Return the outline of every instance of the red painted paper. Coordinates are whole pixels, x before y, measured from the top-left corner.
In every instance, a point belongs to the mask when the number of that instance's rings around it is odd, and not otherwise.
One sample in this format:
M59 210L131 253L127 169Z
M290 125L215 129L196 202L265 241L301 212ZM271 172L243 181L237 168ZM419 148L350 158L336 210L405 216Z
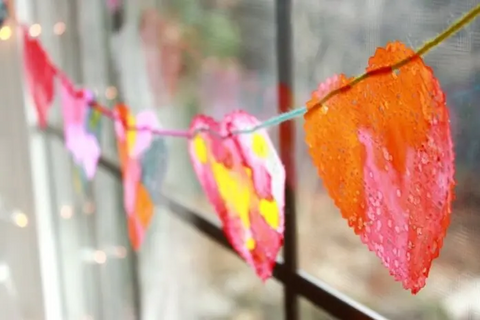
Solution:
M276 257L283 242L284 220L284 201L285 171L265 130L248 135L237 135L222 139L216 134L209 132L197 133L190 143L189 149L192 162L200 182L209 200L214 207L222 223L227 237L234 248L255 270L257 274L263 281L271 276ZM211 118L203 115L195 117L191 125L192 133L201 128L207 128L222 135L226 135L241 128L251 127L260 123L254 117L242 111L238 111L227 115L220 124Z
M140 156L148 147L151 142L151 133L145 132L137 132L130 130L126 131L124 126L129 127L137 126L137 121L125 105L118 105L115 109L115 114L119 117L120 121L116 121L115 126L117 137L117 143L121 167L124 192L124 206L127 214L129 235L132 246L135 250L139 250L145 238L146 232L154 212L154 206L148 191L141 181L142 170L140 162ZM146 140L148 142L139 142Z
M432 262L438 256L449 224L454 183L454 157L449 116L444 94L431 69L418 57L398 70L373 76L353 86L327 101L323 106L315 107L329 91L348 84L353 80L341 75L332 77L319 86L307 104L308 111L305 117L306 140L310 153L327 190L344 217L370 250L374 251L397 281L401 281L404 287L415 294L425 286ZM374 56L370 58L367 71L391 65L415 53L398 41L377 50Z
M23 50L23 57L28 87L34 103L37 113L39 125L42 128L46 127L48 111L50 109L54 94L54 80L55 72L45 51L38 40L30 37L27 30L23 30L24 45Z

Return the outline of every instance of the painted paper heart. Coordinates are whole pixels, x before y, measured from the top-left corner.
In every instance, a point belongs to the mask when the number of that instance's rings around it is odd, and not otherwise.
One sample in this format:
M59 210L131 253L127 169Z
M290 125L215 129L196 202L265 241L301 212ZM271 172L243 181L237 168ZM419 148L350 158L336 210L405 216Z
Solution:
M27 84L35 106L37 113L39 125L42 128L46 127L48 111L50 109L54 94L54 80L55 72L44 49L42 47L38 40L31 38L28 33L28 29L23 30L23 38L24 42L23 51L24 68L25 68Z
M123 125L120 120L115 122L115 130L118 137L126 140L128 155L134 158L138 158L150 145L152 142L152 133L147 129L157 129L160 127L154 111L142 111L135 117L130 113L126 107L124 109L120 108L117 108L117 113L124 123ZM138 128L143 130L125 130L124 125L128 128Z
M189 150L193 165L200 182L209 200L214 207L222 222L227 237L234 248L255 270L257 274L261 279L265 280L271 276L276 257L283 242L284 220L284 202L285 170L266 132L259 131L250 135L233 136L223 139L214 134L206 132L197 133L194 139L190 141ZM207 127L223 135L227 135L233 131L243 128L253 126L259 123L254 117L242 111L238 111L227 115L220 124L206 116L196 116L191 125L192 132L201 128Z
M154 208L149 192L141 180L142 178L141 157L145 151L149 148L152 141L152 134L145 130L141 131L125 130L132 127L139 128L156 128L158 124L154 113L149 111L142 112L134 117L125 105L120 105L115 108L115 114L119 120L115 122L115 128L120 159L124 191L124 205L127 215L130 240L134 249L139 250L145 238L146 230L150 224Z
M437 258L450 222L451 205L454 183L454 157L450 129L449 115L444 95L432 70L418 57L398 70L375 75L353 86L327 101L324 105L315 107L330 90L348 84L351 80L342 75L332 77L322 84L307 104L308 111L305 117L306 140L310 153L327 190L344 217L370 250L374 251L395 278L414 294L424 287L433 259ZM395 42L377 50L374 56L370 58L367 70L373 70L393 64L406 57L414 55L413 51L399 42Z
M61 102L64 121L64 127L65 143L67 148L70 152L76 165L80 166L85 173L88 180L93 179L101 152L99 143L96 136L86 131L85 120L88 114L88 106L91 98L86 92L80 91L76 91L68 79L64 78L60 82L61 88L60 92L61 96Z
M83 125L87 134L91 135L95 138L98 145L101 150L101 137L102 123L103 117L100 111L93 107L89 107L87 110ZM85 194L87 191L89 180L83 168L78 166L73 166L73 180L75 189L77 193L81 194ZM94 97L92 93L87 90L83 90L83 94L86 94L85 98L87 102L94 104Z

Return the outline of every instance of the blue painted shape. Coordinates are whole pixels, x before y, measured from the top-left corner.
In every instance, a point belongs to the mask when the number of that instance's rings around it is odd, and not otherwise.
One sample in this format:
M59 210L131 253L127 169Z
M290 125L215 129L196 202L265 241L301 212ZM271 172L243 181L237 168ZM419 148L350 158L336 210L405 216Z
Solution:
M159 204L162 185L166 175L167 161L167 157L168 155L165 140L157 137L153 140L149 149L145 151L140 160L142 168L142 181L152 199L153 203Z
M88 108L87 114L85 118L85 125L87 132L93 134L97 139L100 144L101 131L102 129L102 123L103 117L101 113L97 110L92 108Z

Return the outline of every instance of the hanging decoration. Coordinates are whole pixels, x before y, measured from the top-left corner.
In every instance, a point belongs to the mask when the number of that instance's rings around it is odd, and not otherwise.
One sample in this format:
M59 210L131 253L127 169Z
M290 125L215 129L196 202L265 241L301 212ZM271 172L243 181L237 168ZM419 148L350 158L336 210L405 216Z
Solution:
M253 267L260 278L264 280L270 277L279 250L283 241L284 217L284 200L285 170L265 130L259 131L252 135L235 136L231 134L237 129L258 124L258 120L243 111L239 111L228 114L220 124L213 119L205 116L196 116L191 125L191 131L194 132L203 128L208 128L226 137L224 139L208 131L196 134L190 142L189 150L194 169L209 200L214 207L223 225L224 231L235 250Z
M310 148L310 153L327 190L344 217L370 250L374 251L397 281L401 281L404 287L416 293L424 286L433 259L437 257L450 222L451 204L454 182L454 159L449 117L444 95L431 69L419 57L397 70L371 77L331 99L326 103L314 108L329 91L353 82L343 75L333 77L321 84L307 105L309 110L305 116L306 141ZM414 51L399 42L395 42L377 50L374 56L370 58L367 71L394 63L406 57L414 55Z
M144 240L146 231L151 221L153 214L154 208L150 192L155 192L156 190L152 188L149 190L142 181L142 169L141 162L142 156L151 146L153 138L150 130L160 127L154 113L150 111L146 111L139 113L135 118L125 105L118 105L115 109L115 128L119 153L122 175L124 191L124 205L127 215L129 234L132 246L135 250L139 250ZM143 131L130 130L130 128L137 126L143 128ZM158 153L153 152L149 157ZM161 180L156 183L161 184Z
M29 88L34 105L37 111L38 121L40 128L45 128L47 124L48 109L50 109L54 94L54 83L55 71L46 53L38 40L29 36L27 27L23 27L23 33L24 57L23 57L27 83Z
M86 123L89 119L89 109L88 105L92 103L93 95L86 91L76 91L68 78L63 77L60 82L61 87L60 91L64 124L65 145L72 155L74 162L82 169L79 173L83 177L82 170L86 177L90 181L94 177L101 152L98 137L94 134L89 132Z
M99 148L100 148L102 123L103 116L102 116L101 112L91 106L95 104L94 98L92 93L88 91L84 90L83 92L87 95L88 99L88 107L86 113L85 121L83 125L87 136L92 136L95 138ZM78 166L73 166L73 180L75 189L77 193L82 194L86 192L90 179L86 176L85 170Z
M97 103L88 91L75 89L63 72L53 65L38 40L29 36L27 26L20 24L23 34L23 54L27 85L37 111L39 127L45 128L54 93L54 79L60 80L66 146L72 154L75 162L88 180L93 179L99 155L100 117L107 117L114 121L124 189L124 203L132 247L139 251L153 215L154 204L160 201L160 190L165 175L167 148L163 139L167 137L189 139L189 153L197 176L207 196L221 220L225 234L236 251L253 267L260 278L265 280L271 276L275 260L283 242L285 170L266 132L268 128L304 115L306 140L314 163L330 195L348 223L370 250L374 251L397 281L414 294L423 288L433 260L438 256L449 224L454 182L454 158L449 116L443 92L431 69L423 63L422 56L475 19L480 13L480 3L437 36L415 51L398 42L390 43L384 48L379 48L370 60L365 73L354 79L339 74L326 80L313 94L306 106L283 113L261 122L244 111L231 112L220 123L207 116L197 114L188 130L162 129L153 112L145 111L133 116L125 105L117 105L113 111ZM168 87L174 91L174 78Z

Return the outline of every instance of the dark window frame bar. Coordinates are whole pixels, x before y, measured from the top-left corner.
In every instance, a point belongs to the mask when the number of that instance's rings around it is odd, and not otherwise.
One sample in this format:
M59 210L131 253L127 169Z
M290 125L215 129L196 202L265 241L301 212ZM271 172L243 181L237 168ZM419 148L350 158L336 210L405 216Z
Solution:
M279 150L281 160L285 167L286 176L285 193L285 219L283 251L284 260L283 267L287 275L292 275L296 273L298 261L297 252L295 187L296 178L295 157L295 121L289 121L281 124L279 128ZM275 2L276 30L277 83L277 90L278 112L283 113L289 111L293 106L293 80L292 45L291 0L278 0ZM284 305L285 319L299 319L299 300L296 294L294 283L290 282L293 278L287 277L284 287Z

